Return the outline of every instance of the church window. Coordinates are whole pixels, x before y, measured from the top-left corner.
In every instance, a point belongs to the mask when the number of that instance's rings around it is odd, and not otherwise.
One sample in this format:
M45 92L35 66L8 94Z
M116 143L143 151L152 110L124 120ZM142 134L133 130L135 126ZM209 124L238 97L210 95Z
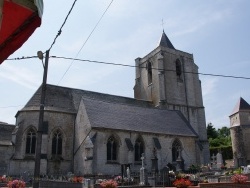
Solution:
M179 139L177 139L173 142L172 147L172 161L176 161L178 158L180 154L182 147L181 143Z
M135 148L134 146L135 150L135 161L140 161L141 159L142 153L144 153L144 145L142 140L139 136L135 142Z
M148 78L148 84L152 84L152 66L151 62L148 62L147 66Z
M118 148L117 142L113 136L112 136L110 137L109 138L107 144L107 160L110 161L116 161L117 159L117 146Z
M180 77L182 72L181 67L181 63L179 59L177 59L176 62L176 75Z
M60 130L56 130L53 134L52 143L52 155L61 155L62 153L62 132L61 134Z
M26 154L35 154L36 144L36 134L35 130L31 128L31 129L28 130L26 140Z

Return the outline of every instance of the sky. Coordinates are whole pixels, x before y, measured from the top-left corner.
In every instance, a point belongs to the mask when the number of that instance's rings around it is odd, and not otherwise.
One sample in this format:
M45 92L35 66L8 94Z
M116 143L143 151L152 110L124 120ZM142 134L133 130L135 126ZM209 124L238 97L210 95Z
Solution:
M50 51L50 56L59 56L114 63L134 65L136 57L143 57L156 48L162 33L163 29L176 49L193 54L195 62L199 68L199 72L203 73L250 77L250 0L220 0L212 1L190 0L85 0L78 0L75 5L64 26L60 35ZM133 91L135 75L135 68L126 67L50 58L47 83L55 85L129 97L133 98ZM41 60L35 58L23 60L6 60L0 66L0 83L1 87L0 98L0 121L15 125L15 114L21 110L41 84L43 76L43 68ZM215 128L229 127L229 116L241 96L250 104L250 79L238 79L200 75L207 124L211 122ZM42 19L42 24L24 44L8 58L35 56L38 50L44 52L49 49L73 3L73 0L44 0L44 11ZM92 31L109 5L110 6L94 31Z

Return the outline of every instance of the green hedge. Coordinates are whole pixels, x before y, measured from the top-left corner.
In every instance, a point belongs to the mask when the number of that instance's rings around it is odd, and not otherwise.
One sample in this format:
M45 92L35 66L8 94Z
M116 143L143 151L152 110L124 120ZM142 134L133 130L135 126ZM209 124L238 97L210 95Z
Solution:
M223 157L224 160L230 159L234 159L233 158L232 146L221 146L217 147L212 147L208 148L210 149L210 156L214 155L213 154L215 155L219 152L217 151L221 151L221 153Z

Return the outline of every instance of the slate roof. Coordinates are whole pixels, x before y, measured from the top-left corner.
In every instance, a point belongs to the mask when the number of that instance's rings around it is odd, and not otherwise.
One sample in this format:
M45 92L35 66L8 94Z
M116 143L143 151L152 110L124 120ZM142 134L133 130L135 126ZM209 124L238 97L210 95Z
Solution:
M175 49L171 42L165 33L164 30L163 31L162 35L160 39L159 46L161 46L166 47L171 49Z
M11 145L11 139L13 130L15 129L15 125L9 124L2 122L0 122L0 145Z
M89 99L90 98L84 98L82 99L86 109L90 123L93 128L103 128L121 130L133 131L149 133L162 134L172 135L191 136L197 136L197 135L189 123L184 120L180 112L171 110L165 110L157 108L148 108L125 104L120 103Z
M85 106L92 126L95 128L102 128L144 132L153 133L173 135L193 136L197 136L196 133L181 113L178 111L165 110L154 107L152 102L148 101L139 100L131 98L112 95L89 91L64 87L51 85L47 84L46 91L45 110L50 110L67 112L72 113L77 113L81 100L83 100ZM39 110L40 102L41 86L34 94L21 111L34 110ZM16 116L18 115L19 111Z
M138 100L131 98L112 95L89 91L77 89L58 86L47 84L46 90L45 109L49 109L74 113L78 112L77 111L82 97L88 97L94 99L101 99L107 101L111 101L116 102L136 105L149 107L152 106L152 103L148 101ZM23 109L20 111L25 110L38 110L40 106L41 91L41 87L38 88L38 89L27 103Z
M240 98L233 110L232 114L230 115L232 115L240 111L246 110L250 110L250 106L241 96Z

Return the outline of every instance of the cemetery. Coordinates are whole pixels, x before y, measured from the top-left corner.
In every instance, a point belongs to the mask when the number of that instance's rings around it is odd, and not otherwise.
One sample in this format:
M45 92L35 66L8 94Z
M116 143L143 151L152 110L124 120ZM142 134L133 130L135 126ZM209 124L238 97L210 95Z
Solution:
M40 188L92 188L114 188L118 187L122 188L137 187L160 187L195 188L208 188L212 187L221 188L250 187L250 165L237 168L224 168L222 155L219 151L216 155L213 154L211 158L211 165L203 166L200 167L193 165L187 170L181 169L182 165L181 156L177 165L169 164L161 169L158 169L158 160L156 156L152 158L151 170L148 172L144 166L144 154L141 158L141 167L139 172L131 172L129 166L119 174L110 176L100 174L96 175L75 175L69 171L66 176L61 174L53 175L44 175L40 176L39 185ZM0 176L0 187L16 187L14 188L32 187L32 177L28 172L24 172L18 177Z

